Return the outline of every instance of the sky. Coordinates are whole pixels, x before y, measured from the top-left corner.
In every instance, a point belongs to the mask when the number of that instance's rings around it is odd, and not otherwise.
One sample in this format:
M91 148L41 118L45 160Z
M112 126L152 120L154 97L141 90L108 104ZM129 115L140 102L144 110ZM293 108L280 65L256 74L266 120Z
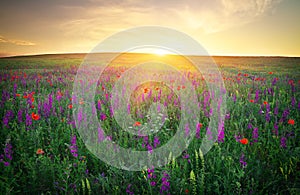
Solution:
M207 50L210 55L261 56L300 56L300 0L173 0L149 0L145 1L139 0L87 0L83 1L75 0L29 0L25 1L13 0L0 0L0 56L23 55L54 53L88 53L99 43L111 35L126 29L144 25L154 25L172 28L187 34L198 42Z

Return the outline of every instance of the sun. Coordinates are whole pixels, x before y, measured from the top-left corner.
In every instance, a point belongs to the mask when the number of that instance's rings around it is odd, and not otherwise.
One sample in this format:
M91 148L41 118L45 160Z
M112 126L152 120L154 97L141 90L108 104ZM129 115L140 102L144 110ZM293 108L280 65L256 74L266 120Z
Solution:
M166 50L160 49L155 49L151 52L154 54L159 56L163 56L168 54L170 53Z
M161 48L151 47L147 47L149 48L140 48L132 50L129 52L137 53L152 54L157 56L162 57L166 55L174 55L175 53L167 49Z

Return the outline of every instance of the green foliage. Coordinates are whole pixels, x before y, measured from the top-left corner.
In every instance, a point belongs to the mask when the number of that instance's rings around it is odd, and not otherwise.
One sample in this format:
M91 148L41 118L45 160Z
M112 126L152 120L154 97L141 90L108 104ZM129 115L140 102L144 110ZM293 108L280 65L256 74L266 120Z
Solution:
M175 157L170 153L169 162L166 166L155 169L153 175L157 176L150 179L148 171L151 167L139 172L131 172L117 169L104 163L88 151L72 123L72 109L70 108L72 93L72 85L80 59L76 57L69 59L51 57L47 58L32 57L19 59L0 59L0 86L2 90L0 116L1 121L0 142L0 154L4 155L3 159L0 163L0 194L13 194L17 193L32 194L124 194L132 192L136 194L160 194L162 183L162 174L165 170L169 174L170 190L165 194L300 194L300 167L299 122L300 114L298 105L300 101L299 62L294 59L289 64L277 65L289 62L282 59L273 61L264 59L271 66L262 66L259 61L241 59L240 64L235 66L225 64L221 66L221 70L227 90L227 111L230 115L225 121L224 129L225 135L224 142L216 142L211 150L205 156L200 149L202 139L205 135L210 118L205 115L205 111L201 110L199 122L203 124L199 139L195 138L182 156ZM147 150L144 145L144 140L121 130L118 124L110 115L109 104L105 100L104 92L96 94L95 102L103 101L101 110L97 110L98 118L102 113L108 118L103 121L103 128L117 143L126 148L134 148L138 150ZM180 105L172 105L168 107L168 118L159 132L149 137L147 141L153 145L155 136L159 137L160 143L159 147L166 143L175 133L179 124ZM137 97L135 93L132 97L132 117L143 124L148 120L139 116L145 114L151 103L149 98L142 105L134 104ZM198 95L199 102L204 103L204 93L207 89L205 81L197 78L199 84L196 88ZM51 94L53 98L53 104L48 118L41 110ZM31 117L31 112L39 113L41 118L37 120L32 120L32 125L26 125L26 110ZM74 156L70 151L71 139L74 135L78 138L76 143L78 156ZM27 100L22 96L31 92L35 92L34 96L33 108L29 107ZM5 157L5 149L8 142L12 145L12 161ZM8 111L12 111L13 115L6 126L4 119ZM237 136L249 139L249 144L241 144ZM252 134L254 127L258 127L258 137L256 141ZM256 103L249 101L255 99L257 89L260 95ZM107 72L106 76L114 80L113 72ZM109 90L113 85L109 83L102 83ZM19 110L23 111L21 116L22 122L17 118ZM282 137L286 138L286 147L282 146ZM9 97L4 102L5 92L9 92ZM37 149L42 149L45 153L37 154ZM270 112L266 109L265 100L270 107ZM289 111L287 117L283 119L285 110ZM288 123L289 118L294 120L294 125ZM270 117L270 121L266 121L267 111ZM175 95L170 101L170 105L176 99ZM251 77L264 79L255 81ZM10 162L9 166L4 166L4 162ZM241 161L245 161L247 165L243 167ZM61 99L58 98L58 92L62 93ZM292 79L295 90L292 92ZM276 84L271 84L278 77ZM171 90L161 87L166 92ZM292 98L296 98L293 106ZM17 85L16 92L13 85ZM99 84L99 91L103 90ZM168 98L164 97L162 103ZM16 79L11 78L18 75Z

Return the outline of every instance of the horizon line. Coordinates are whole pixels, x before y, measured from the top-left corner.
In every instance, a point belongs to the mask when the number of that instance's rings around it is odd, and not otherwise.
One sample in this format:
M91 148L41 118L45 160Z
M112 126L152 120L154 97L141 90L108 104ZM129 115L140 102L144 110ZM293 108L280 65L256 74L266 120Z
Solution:
M79 55L98 54L111 54L115 53L126 54L130 54L157 55L153 53L135 52L98 52L94 53L76 52L66 52L64 53L50 53L30 54L20 54L4 56L0 56L0 59L9 58L28 57L42 56L51 55ZM289 58L299 58L300 56L280 55L263 55L265 54L259 55L250 54L246 55L234 55L226 54L220 55L221 54L210 55L200 55L190 54L186 54L183 56L187 56L206 57L270 57ZM164 55L167 56L173 55L176 56L180 55L179 56L182 54L176 54L168 53Z

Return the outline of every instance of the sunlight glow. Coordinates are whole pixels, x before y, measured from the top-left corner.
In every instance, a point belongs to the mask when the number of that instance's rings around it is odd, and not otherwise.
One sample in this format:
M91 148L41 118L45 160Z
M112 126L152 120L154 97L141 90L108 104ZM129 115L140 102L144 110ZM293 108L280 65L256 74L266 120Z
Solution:
M159 49L155 49L155 50L152 51L154 52L151 52L159 56L163 56L167 54L169 54L171 53L166 50Z

